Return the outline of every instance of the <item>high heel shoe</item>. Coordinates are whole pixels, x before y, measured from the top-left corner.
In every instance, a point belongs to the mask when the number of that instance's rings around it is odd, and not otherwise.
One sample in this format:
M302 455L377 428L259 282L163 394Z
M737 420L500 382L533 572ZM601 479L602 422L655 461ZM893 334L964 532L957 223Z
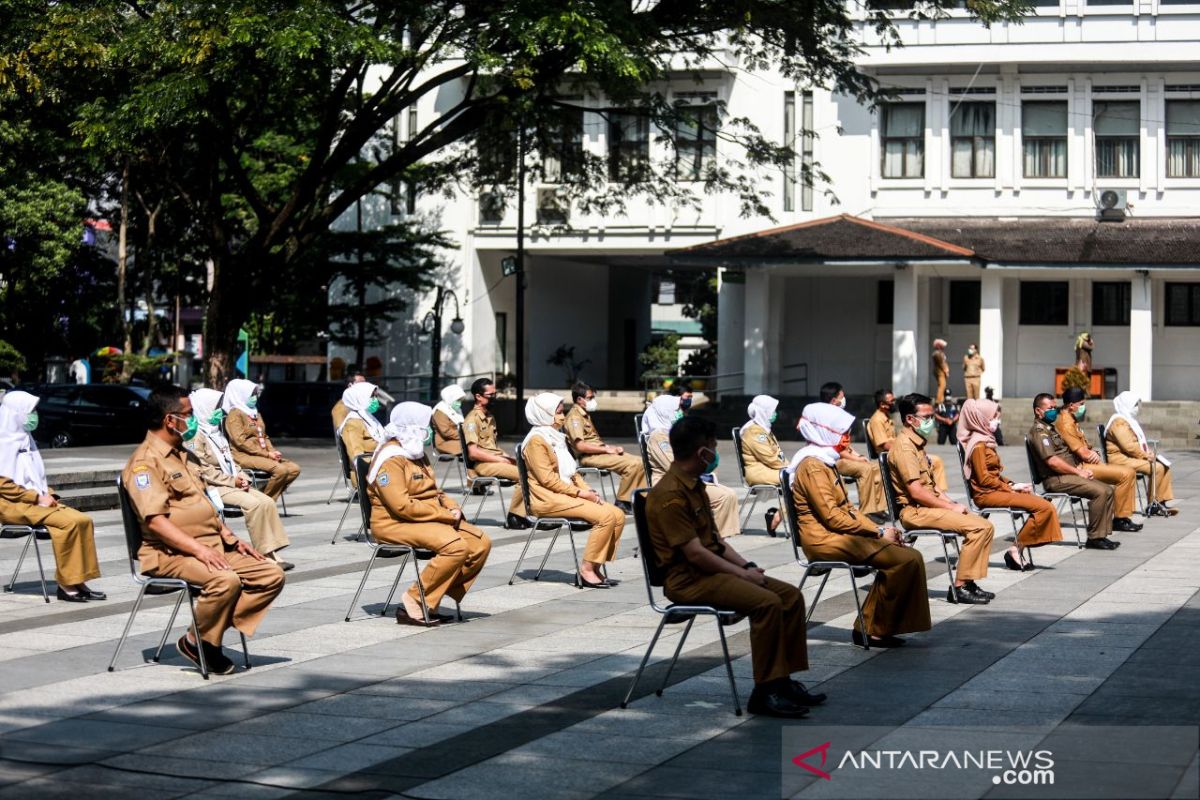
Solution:
M1004 561L1007 568L1016 571L1027 571L1029 567L1013 558L1010 552L1006 551L1004 555Z
M772 537L777 537L777 530L771 527L775 517L780 511L776 508L772 507L767 509L765 513L765 522L768 533Z
M576 573L576 585L580 588L589 588L606 589L611 588L611 584L604 580L599 581L601 582L592 582L582 577L582 574Z

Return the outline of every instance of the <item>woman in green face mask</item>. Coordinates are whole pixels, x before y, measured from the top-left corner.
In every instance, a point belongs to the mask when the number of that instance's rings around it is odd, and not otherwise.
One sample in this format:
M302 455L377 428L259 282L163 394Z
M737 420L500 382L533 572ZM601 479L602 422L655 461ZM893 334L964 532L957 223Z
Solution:
M739 438L745 469L745 481L747 486L764 485L779 485L779 471L787 464L778 441L770 429L777 418L778 399L765 395L758 395L752 400L747 409L749 420L741 429ZM773 536L783 518L777 508L769 508L766 513L766 526Z
M260 387L252 381L241 379L233 379L226 385L221 408L225 412L224 429L237 464L242 468L260 470L267 473L269 478L262 492L277 500L300 473L300 467L286 458L275 448L268 435L265 421L258 409L257 397Z
M432 421L435 434L433 443L438 453L459 456L462 450L457 427L465 421L462 411L462 402L466 395L465 389L456 384L450 384L441 391L441 401L434 406Z
M348 411L347 415L337 433L342 441L349 459L352 464L357 456L364 453L370 455L381 444L388 440L384 428L374 416L380 404L376 394L378 389L373 383L361 382L348 387L343 393L342 400ZM357 477L352 471L351 481L357 486Z

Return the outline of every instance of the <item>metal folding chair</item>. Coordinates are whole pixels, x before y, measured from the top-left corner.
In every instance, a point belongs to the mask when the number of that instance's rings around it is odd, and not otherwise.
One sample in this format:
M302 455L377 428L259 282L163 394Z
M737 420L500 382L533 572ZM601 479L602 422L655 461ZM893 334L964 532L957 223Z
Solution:
M1143 517L1149 517L1149 499L1151 495L1150 484L1153 472L1153 466L1151 466L1150 474L1143 474L1135 471L1135 484L1140 512ZM1098 423L1097 428L1099 438L1097 450L1101 456L1103 463L1109 464L1106 442L1106 426Z
M133 607L107 670L113 672L119 656L146 595L162 595L178 593L172 612L151 661L158 664L184 598L188 599L192 630L197 642L202 642L195 615L195 597L201 592L201 587L181 579L156 577L142 574L139 567L138 555L142 542L141 522L134 509L120 476L116 482L129 561L131 577L140 588ZM203 646L198 646L201 676L206 680L210 679ZM251 666L245 635L240 633L245 668L250 670Z
M532 496L529 489L527 466L523 457L523 447L517 446L516 455L520 486L526 500L526 518L530 525L524 546L508 582L511 586L516 579L519 569L538 530L554 530L549 543L533 580L539 580L562 528L566 527L576 568L574 582L577 587L582 586L579 582L579 560L573 533L590 530L591 524L581 520L568 518L563 516L538 516L532 512Z
M956 443L956 449L960 466L960 475L962 479L969 509L974 513L987 518L991 514L1008 514L1015 536L1020 530L1019 521L1022 525L1029 512L1017 507L980 507L977 503L972 488L965 471L965 451L961 443Z
M899 506L891 479L888 458L889 454L885 452L879 454L878 458L882 474L885 496L892 525L903 531L906 537L913 541L920 537L937 537L943 548L950 586L954 587L956 580L956 563L960 554L959 535L953 532L929 528L906 528L900 520ZM950 602L957 603L956 595L951 591ZM954 557L950 557L951 544L953 545Z
M651 609L661 615L661 619L637 670L625 697L621 703L621 708L626 708L637 686L665 625L687 622L660 686L656 691L657 696L662 696L688 635L697 616L712 616L717 623L728 679L737 717L743 715L724 630L725 624L738 616L736 611L705 605L681 605L673 603L661 605L654 591L654 587L662 587L668 570L658 560L649 531L645 511L647 489L638 489L633 496L634 520L640 548L644 556L641 560Z
M643 413L634 413L635 437L641 437L642 433L642 422L644 415Z
M462 422L457 426L462 447L463 466L466 470L465 479L462 485L464 511L469 495L478 487L496 486L501 506L502 519L507 511L503 490L506 486L511 487L515 485L513 481L493 476L486 476L476 475L472 477L470 473L475 468L475 463L471 458ZM476 520L483 507L488 495L481 494L475 514L472 518L473 524Z
M50 540L49 530L42 525L0 524L0 540L9 540L26 539L10 582L5 588L5 592L13 593L22 565L31 545L35 554L38 570L42 594L45 602L49 603L44 567L37 542Z
M349 479L348 474L345 469L344 463L339 452L339 466L338 473L334 479L330 494L327 500L327 505L331 503L338 489L339 483L349 490ZM335 430L334 437L335 445L339 450L344 447L342 443L340 435Z
M791 483L791 474L787 468L780 470L780 484L783 510L791 526L791 544L797 564L805 569L797 589L802 591L805 583L810 576L822 578L817 591L808 607L806 622L810 621L832 571L836 569L844 569L849 577L856 605L857 622L863 635L864 649L869 650L869 637L863 616L858 584L856 579L872 576L876 570L868 565L852 564L846 561L824 560L809 560L803 556L801 531Z
M1063 503L1067 504L1072 516L1072 525L1077 541L1077 548L1082 549L1085 543L1084 538L1080 531L1079 518L1076 513L1077 505L1082 516L1085 528L1088 520L1087 513L1087 507L1083 498L1074 496L1064 492L1056 492L1046 491L1042 483L1043 477L1037 465L1037 459L1029 439L1025 436L1024 441L1028 467L1031 478L1031 483L1040 496L1054 503L1057 511L1061 518Z
M740 523L740 529L744 531L748 521L753 514L761 495L772 495L782 504L780 488L778 484L764 484L750 485L746 479L745 461L741 443L740 428L734 426L732 433L735 455L735 459L741 481L747 490L741 504L745 507L747 500L751 503L742 513ZM785 515L783 521L784 526L790 526L790 522ZM768 531L770 536L775 537L778 533Z
M339 435L336 442L340 466L343 473L346 477L345 484L347 491L346 505L340 518L339 523L331 540L330 544L336 544L348 512L359 498L359 491L350 477L352 466L344 443ZM358 534L362 533L361 525Z
M861 419L860 425L868 457L873 460L878 460L878 453L875 448L871 439L868 425L869 419Z
M639 447L644 473L646 477L648 488L652 487L654 482L652 469L648 454L648 436L639 433L637 440Z

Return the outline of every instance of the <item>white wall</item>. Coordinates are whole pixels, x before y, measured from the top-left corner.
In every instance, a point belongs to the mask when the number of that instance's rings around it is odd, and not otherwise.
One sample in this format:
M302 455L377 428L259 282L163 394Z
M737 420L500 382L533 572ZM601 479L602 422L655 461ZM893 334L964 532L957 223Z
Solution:
M787 311L783 335L783 363L807 362L808 366L808 394L815 394L823 382L838 381L851 394L870 393L890 383L891 326L877 326L874 284L878 279L846 277L824 278L791 277L784 280L784 304ZM803 384L789 384L783 387L783 394L799 394ZM881 365L885 363L886 373L881 374ZM885 362L879 355L887 353ZM795 371L789 371L786 376L791 377Z

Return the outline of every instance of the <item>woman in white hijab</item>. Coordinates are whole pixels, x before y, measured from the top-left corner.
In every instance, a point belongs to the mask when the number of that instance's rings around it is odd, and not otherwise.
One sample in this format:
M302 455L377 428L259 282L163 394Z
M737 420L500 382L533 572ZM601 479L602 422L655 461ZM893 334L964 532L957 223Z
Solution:
M455 616L436 614L442 598L448 595L459 605L487 560L491 547L490 539L483 531L466 521L458 504L438 488L433 471L425 454L425 447L433 439L430 424L432 409L420 403L402 401L392 409L384 443L374 452L367 480L372 509L371 532L378 541L434 550L437 554L419 575L429 615L421 603L421 589L415 582L403 596L395 614L398 623L430 628L454 620Z
M862 609L865 632L855 623L851 641L861 646L869 636L871 646L894 647L905 644L900 634L929 630L931 626L924 562L919 552L906 547L900 532L894 527L878 527L850 502L836 471L843 450L849 446L853 416L835 405L818 402L805 406L798 428L808 444L797 453L789 467L792 474L792 497L796 507L800 543L806 558L815 561L841 561L878 569L872 588Z
M377 396L378 387L368 382L359 382L350 386L343 392L342 401L347 410L347 414L337 432L344 446L351 464L359 454L373 454L378 446L387 440L384 427L376 418L375 413L380 409L380 401ZM351 471L352 484L357 487L357 476Z
M39 398L24 391L8 391L0 402L0 522L16 525L43 525L49 530L56 561L57 598L66 602L82 602L107 599L105 593L90 589L85 582L98 578L100 574L94 541L94 525L89 516L60 503L48 485L43 461L31 433L37 428L38 416L36 410Z
M1105 433L1105 444L1108 464L1133 467L1139 474L1150 475L1151 463L1153 459L1154 500L1163 505L1168 515L1173 516L1178 513L1178 509L1165 506L1166 502L1174 499L1169 461L1161 456L1156 459L1149 446L1147 438L1137 418L1140 408L1140 397L1131 391L1124 391L1114 397L1114 413L1107 422Z
M650 485L654 485L670 467L674 460L673 452L669 440L669 431L676 421L683 417L679 396L661 395L655 399L643 417L643 426L648 432L645 444L646 451L651 470ZM724 539L740 533L737 492L731 488L715 483L715 474L710 473L713 482L706 481L704 476L700 479L705 481L705 490L720 536Z
M457 384L450 384L441 391L441 401L434 406L432 421L435 435L434 440L435 449L440 453L450 455L460 455L462 449L457 426L463 423L462 402L466 395L465 390Z
M226 386L221 408L225 413L224 428L231 450L238 465L244 469L256 469L268 473L269 479L262 492L276 500L300 474L300 468L294 462L284 459L282 453L275 449L267 433L266 426L257 407L260 387L252 381L241 379L232 379Z
M198 424L198 433L186 445L200 462L202 476L211 493L216 492L223 506L235 506L242 510L253 546L261 554L278 562L286 572L295 566L279 557L279 551L291 543L285 532L274 500L255 488L249 476L238 467L220 425L225 413L220 408L221 393L212 389L202 388L191 392L190 397L194 416Z
M787 464L779 443L770 428L776 420L779 401L767 395L758 395L752 400L747 409L749 421L741 427L740 443L744 466L746 486L763 485L777 485L779 481L779 471ZM766 525L770 534L774 536L782 518L777 508L769 508L766 513Z
M542 393L527 401L525 412L527 421L533 427L520 447L526 464L530 495L529 501L531 512L539 517L556 516L586 521L592 525L577 577L577 585L590 588L608 588L614 584L603 574L604 564L613 560L625 523L625 513L614 505L605 502L579 476L576 463L569 450L565 436L561 431L565 418L562 398L552 393Z

